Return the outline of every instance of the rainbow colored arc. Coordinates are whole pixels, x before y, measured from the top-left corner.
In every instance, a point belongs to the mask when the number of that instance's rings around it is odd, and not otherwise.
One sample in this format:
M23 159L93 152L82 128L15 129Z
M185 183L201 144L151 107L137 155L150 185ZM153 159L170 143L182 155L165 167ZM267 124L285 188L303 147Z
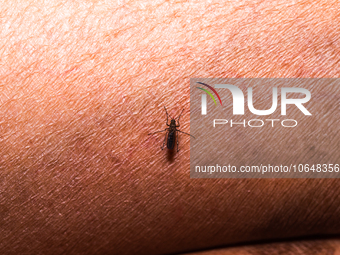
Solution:
M222 101L221 101L220 97L217 92L213 87L202 82L197 82L197 83L205 86L212 90L218 98L220 102L221 106L222 105ZM217 105L216 101L213 95L207 90L200 87L195 87L202 90L206 92L213 100L215 104L216 105Z

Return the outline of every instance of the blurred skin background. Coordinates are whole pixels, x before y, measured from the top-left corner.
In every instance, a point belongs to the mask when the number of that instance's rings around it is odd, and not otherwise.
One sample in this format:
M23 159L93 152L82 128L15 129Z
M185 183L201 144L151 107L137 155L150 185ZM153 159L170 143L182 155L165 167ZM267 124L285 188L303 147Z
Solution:
M176 117L184 107L180 130L189 132L189 77L339 77L339 3L335 1L231 1L227 2L211 1L202 2L186 1L5 1L0 7L0 248L0 254L174 254L204 250L208 254L339 254L339 242L336 236L340 233L339 181L335 179L258 179L210 180L189 178L189 137L180 136L180 152L169 158L167 150L160 150L164 136L147 136L151 132L165 128L164 104L171 115ZM339 94L327 95L334 104L339 104Z

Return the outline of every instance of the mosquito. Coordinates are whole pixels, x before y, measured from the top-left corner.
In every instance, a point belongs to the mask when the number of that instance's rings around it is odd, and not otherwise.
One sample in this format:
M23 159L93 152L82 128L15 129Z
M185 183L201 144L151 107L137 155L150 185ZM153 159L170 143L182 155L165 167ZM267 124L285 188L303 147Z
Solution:
M165 145L165 141L167 140L167 148L170 150L174 149L175 144L175 140L178 140L177 141L177 152L179 151L178 144L179 146L178 139L179 138L176 139L176 132L179 132L190 136L194 138L196 138L195 137L176 128L180 127L180 125L179 120L181 116L184 109L182 110L180 114L177 118L172 118L170 115L171 119L170 124L168 124L168 119L169 119L167 110L165 106L164 107L166 113L167 119L166 123L169 127L163 130L150 133L147 135L152 135L156 133L166 132L166 134L164 138L163 144L161 147L162 151L163 150ZM177 126L176 124L176 119L178 124Z

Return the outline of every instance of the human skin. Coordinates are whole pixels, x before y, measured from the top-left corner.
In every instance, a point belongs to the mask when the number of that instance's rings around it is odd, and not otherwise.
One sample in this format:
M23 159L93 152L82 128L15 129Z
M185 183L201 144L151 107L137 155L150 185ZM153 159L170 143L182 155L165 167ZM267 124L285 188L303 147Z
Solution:
M311 240L284 242L276 242L268 244L246 245L247 246L218 249L207 251L190 253L190 255L277 255L281 254L288 255L316 255L333 254L337 255L340 254L339 240L331 239L326 240Z
M335 1L304 2L218 2L204 3L143 1L120 3L96 1L69 2L51 1L47 2L9 1L1 5L0 54L0 254L157 254L186 252L254 241L340 233L340 185L337 179L255 179L213 180L189 178L189 137L180 136L180 152L173 155L159 148L163 141L163 135L147 136L148 133L165 128L164 104L174 117L184 108L181 120L181 130L189 132L189 77L337 77L339 73L339 3ZM339 102L339 96L334 93L330 99L335 104Z

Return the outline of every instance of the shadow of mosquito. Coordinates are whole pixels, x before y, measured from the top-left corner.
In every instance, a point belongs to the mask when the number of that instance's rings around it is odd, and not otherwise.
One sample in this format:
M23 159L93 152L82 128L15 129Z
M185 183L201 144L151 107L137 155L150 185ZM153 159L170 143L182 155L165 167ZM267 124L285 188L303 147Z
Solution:
M167 149L167 157L168 161L173 162L174 161L175 149Z

